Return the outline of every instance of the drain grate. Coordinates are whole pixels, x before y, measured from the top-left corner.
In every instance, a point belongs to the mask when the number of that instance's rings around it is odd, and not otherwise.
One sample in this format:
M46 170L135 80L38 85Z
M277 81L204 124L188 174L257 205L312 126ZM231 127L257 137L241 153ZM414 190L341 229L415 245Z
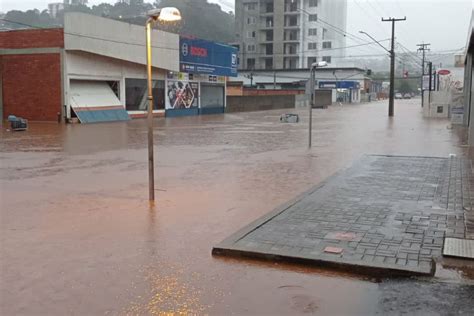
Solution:
M450 238L446 238L444 244L443 255L448 256L464 258L474 259L474 240L462 239Z

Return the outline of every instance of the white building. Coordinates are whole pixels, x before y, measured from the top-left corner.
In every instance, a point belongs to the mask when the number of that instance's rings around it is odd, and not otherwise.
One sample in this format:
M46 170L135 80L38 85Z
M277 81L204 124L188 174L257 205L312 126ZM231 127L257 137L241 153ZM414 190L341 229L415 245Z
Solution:
M236 45L240 53L240 69L292 69L305 68L317 61L325 61L332 63L334 57L341 57L345 56L346 39L345 38L347 13L347 0L236 0Z
M86 5L88 2L88 0L64 0L64 5Z
M56 18L59 12L64 10L64 3L49 3L48 6L48 11L50 16L54 18Z

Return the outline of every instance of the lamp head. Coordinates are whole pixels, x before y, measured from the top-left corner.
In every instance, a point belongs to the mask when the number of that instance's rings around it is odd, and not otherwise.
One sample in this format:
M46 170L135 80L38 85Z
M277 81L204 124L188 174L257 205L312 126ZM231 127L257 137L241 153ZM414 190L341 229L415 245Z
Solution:
M312 68L318 68L327 67L328 65L329 64L325 61L319 61L321 62L316 62L311 65Z
M147 12L147 16L151 18L156 21L157 20L165 22L174 22L178 21L182 19L180 11L177 8L173 7L166 7L164 8L158 9L154 9Z

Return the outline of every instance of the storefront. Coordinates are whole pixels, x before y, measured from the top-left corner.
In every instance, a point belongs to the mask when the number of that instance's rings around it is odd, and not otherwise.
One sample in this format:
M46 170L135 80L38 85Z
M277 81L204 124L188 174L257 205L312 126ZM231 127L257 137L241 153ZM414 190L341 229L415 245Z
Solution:
M177 116L195 115L202 114L215 114L224 113L226 102L225 86L226 80L224 76L217 76L197 75L185 73L175 73L169 72L166 82L166 116L170 117Z
M318 85L320 89L331 89L333 93L333 102L350 103L360 103L360 83L357 81L346 81L342 80L340 81L319 81L319 85Z
M234 47L226 45L193 38L180 37L180 67L181 73L169 72L166 79L165 86L165 100L166 116L170 117L191 115L224 113L226 104L226 77L232 76L233 77L237 76L237 51Z

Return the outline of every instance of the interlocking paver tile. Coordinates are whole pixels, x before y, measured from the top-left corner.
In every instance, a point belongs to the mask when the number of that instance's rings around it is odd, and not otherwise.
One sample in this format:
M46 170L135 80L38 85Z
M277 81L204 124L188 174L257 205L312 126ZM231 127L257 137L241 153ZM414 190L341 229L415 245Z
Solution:
M474 196L471 185L474 181L470 161L454 158L367 156L351 168L328 179L324 184L312 189L288 206L277 210L252 224L214 248L214 253L243 255L247 252L271 258L272 249L277 249L280 256L295 259L310 259L317 263L342 265L346 263L368 268L387 269L394 273L419 274L432 274L434 270L432 261L441 255L444 238L462 236L474 233L466 230L465 218L473 218L472 207ZM343 248L342 254L337 256L324 254L324 247Z

